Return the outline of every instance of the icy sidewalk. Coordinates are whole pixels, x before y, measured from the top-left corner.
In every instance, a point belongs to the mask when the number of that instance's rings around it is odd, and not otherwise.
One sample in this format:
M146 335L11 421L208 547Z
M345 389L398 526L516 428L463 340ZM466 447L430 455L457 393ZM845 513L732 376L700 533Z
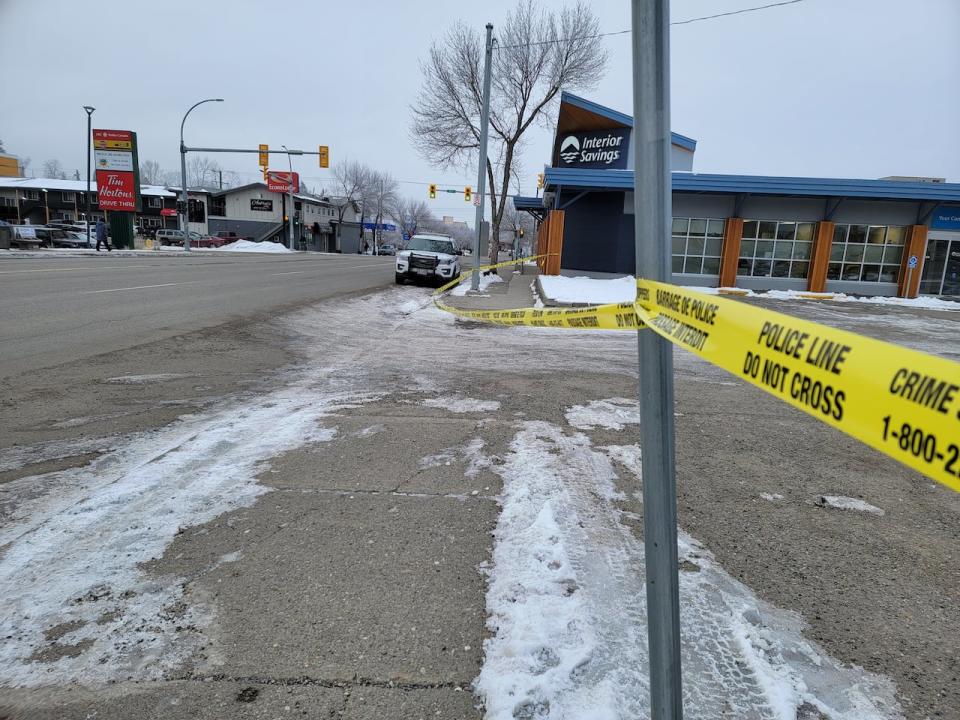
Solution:
M504 465L497 470L504 480L487 600L492 636L486 643L486 660L476 686L491 720L540 717L601 720L642 717L649 713L643 545L624 522L630 514L617 509L616 466L639 474L639 450L633 445L594 447L587 435L541 421L527 421L515 437ZM833 720L865 720L902 717L891 681L855 668L845 668L802 636L803 622L796 616L762 602L746 587L729 576L696 541L681 533L681 620L683 631L684 703L687 717L787 720L827 717ZM570 409L567 421L580 427L623 428L625 400L616 399ZM634 478L624 478L626 488L635 485Z

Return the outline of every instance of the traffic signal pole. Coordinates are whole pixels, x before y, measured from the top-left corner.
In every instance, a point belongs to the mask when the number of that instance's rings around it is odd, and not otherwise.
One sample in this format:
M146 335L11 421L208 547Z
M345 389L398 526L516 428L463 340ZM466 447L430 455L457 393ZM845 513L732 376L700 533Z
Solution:
M493 41L492 34L493 24L489 22L486 26L486 36L485 57L479 145L479 163L477 189L479 202L476 207L475 226L476 231L473 254L473 270L471 282L471 288L474 292L479 290L479 266L480 250L485 198L487 153L490 97L492 48Z
M674 459L674 407L672 345L651 330L638 329L639 399L643 486L648 648L650 685L650 717L654 720L682 720L682 698L678 574L676 490ZM671 202L669 96L669 0L632 0L634 204L636 276L653 280L670 282L670 244Z

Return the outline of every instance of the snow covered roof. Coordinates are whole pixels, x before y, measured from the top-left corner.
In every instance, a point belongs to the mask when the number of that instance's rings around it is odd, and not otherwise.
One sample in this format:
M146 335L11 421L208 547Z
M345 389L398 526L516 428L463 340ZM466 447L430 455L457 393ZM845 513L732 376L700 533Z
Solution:
M48 190L72 192L85 192L87 188L86 180L67 180L51 178L2 178L0 182L0 189L11 189ZM174 193L162 186L150 185L141 185L141 195L167 197L175 197ZM91 191L96 193L97 189L96 181L92 179L90 185Z

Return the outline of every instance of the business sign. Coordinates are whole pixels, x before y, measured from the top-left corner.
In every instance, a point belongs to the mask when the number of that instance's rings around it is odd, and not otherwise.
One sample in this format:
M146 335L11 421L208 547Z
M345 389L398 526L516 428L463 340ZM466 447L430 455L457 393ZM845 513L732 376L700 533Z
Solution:
M176 209L172 208L164 208L160 210L160 215L166 217L175 217L177 214Z
M300 189L298 172L280 171L267 171L267 181L268 189L272 192L277 192L286 193L291 192L290 186L292 181L293 187L292 192L297 193Z
M93 142L95 158L98 204L101 210L109 211L136 212L140 210L140 198L137 159L136 134L131 131L119 130L93 129Z
M597 168L604 169L623 169L627 167L630 131L629 127L599 131L558 134L555 152L557 159L557 167Z
M949 207L941 206L934 211L931 217L930 228L944 230L960 230L960 207Z
M134 134L130 131L126 131L93 129L93 145L95 149L101 149L105 150L114 149L132 151L134 146Z
M137 211L137 189L134 174L130 172L117 172L105 170L97 170L97 192L98 204L101 210L135 212Z
M96 170L112 170L129 172L133 172L133 153L128 151L104 150L94 150Z
M268 199L250 198L250 211L273 212L273 200Z

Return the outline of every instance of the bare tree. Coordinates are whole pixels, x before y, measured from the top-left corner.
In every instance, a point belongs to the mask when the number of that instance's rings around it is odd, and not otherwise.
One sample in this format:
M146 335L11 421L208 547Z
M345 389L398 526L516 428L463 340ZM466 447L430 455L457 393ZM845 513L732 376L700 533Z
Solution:
M375 223L373 252L376 253L382 234L380 227L391 208L395 207L399 196L397 181L386 171L373 170L363 191L363 207L369 210L369 216L373 218Z
M74 173L73 180L78 181L82 178L81 177L79 169L75 169Z
M523 135L535 121L545 121L563 89L581 89L593 87L604 72L608 56L599 37L599 22L588 5L578 1L576 5L558 10L544 10L537 0L522 0L497 29L497 44L493 52L490 110L490 153L486 167L492 218L491 237L497 239ZM433 43L428 59L420 65L425 79L412 110L411 139L424 158L444 167L457 166L467 167L477 156L480 132L484 39L480 31L458 23L441 41ZM495 253L496 243L491 242L491 257Z
M437 224L437 220L433 215L427 202L420 200L414 200L404 197L398 197L394 205L389 210L390 215L401 229L401 231L411 237L421 231L431 229Z
M221 169L217 162L207 157L196 155L187 163L187 181L189 186L201 186L212 185L217 181L218 175Z
M140 164L140 182L147 185L158 185L163 184L164 178L164 172L158 162L154 160L146 160Z
M4 141L0 140L0 153L5 153L6 151L4 147L3 142Z
M20 160L20 166L23 177L34 177L28 173L30 173L31 159L30 157L22 157Z
M66 174L60 162L55 159L51 159L44 162L42 166L43 176L47 178L56 179L67 179Z
M364 190L369 184L372 170L361 162L345 160L335 165L333 169L333 182L332 191L337 199L335 203L338 221L336 229L336 245L340 247L341 227L346 213L352 204L360 205L364 198Z

